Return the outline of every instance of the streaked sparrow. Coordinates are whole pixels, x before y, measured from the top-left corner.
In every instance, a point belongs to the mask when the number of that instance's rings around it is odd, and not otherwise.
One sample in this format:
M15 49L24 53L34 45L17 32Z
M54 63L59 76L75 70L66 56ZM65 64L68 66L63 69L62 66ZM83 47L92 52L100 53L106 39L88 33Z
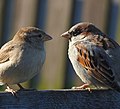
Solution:
M51 36L50 36L41 30L35 27L23 27L16 33L12 40L3 45L0 50L0 85L2 85L6 84L7 86L7 91L9 91L13 93L14 95L14 90L9 87L9 85L17 84L20 88L20 89L24 89L23 88L20 84L21 83L31 79L32 78L37 74L39 73L43 64L45 60L45 55L46 55L44 47L44 42L52 39Z
M70 28L67 32L63 33L61 36L69 39L69 47L68 52L69 58L77 75L78 75L85 84L79 87L74 87L77 89L81 88L85 88L92 85L99 89L100 88L109 88L114 89L118 91L120 91L120 48L119 44L112 39L110 38L95 26L91 23L87 22L82 22L84 23L79 23Z

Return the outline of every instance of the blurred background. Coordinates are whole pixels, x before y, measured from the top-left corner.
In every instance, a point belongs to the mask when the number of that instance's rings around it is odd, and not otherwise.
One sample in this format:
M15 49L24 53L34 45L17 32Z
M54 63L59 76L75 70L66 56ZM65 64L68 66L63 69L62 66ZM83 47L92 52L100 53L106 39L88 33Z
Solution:
M79 22L88 21L93 23L104 32L114 39L119 43L120 39L120 0L0 0L0 46L1 46L13 37L14 35L18 30L19 29L24 26L34 26L39 28L45 31L53 37L53 40L49 41L45 43L46 53L46 60L42 70L41 70L40 74L35 77L30 81L22 84L26 87L37 88L38 90L43 89L53 89L70 88L73 86L78 86L82 84L82 83L75 73L70 62L69 61L67 54L68 42L66 39L60 37L61 34L67 30L73 25ZM1 87L1 91L5 88Z

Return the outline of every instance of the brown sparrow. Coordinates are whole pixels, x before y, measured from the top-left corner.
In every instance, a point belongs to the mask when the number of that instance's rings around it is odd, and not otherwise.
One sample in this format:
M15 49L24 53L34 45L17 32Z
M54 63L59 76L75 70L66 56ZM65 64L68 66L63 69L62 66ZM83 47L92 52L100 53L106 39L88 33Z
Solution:
M99 89L100 88L109 88L114 89L118 91L120 91L120 47L117 42L110 38L100 30L91 23L85 22L81 23L79 23L75 25L66 32L61 35L61 36L66 38L69 39L69 47L68 52L69 58L77 75L78 75L85 84L79 87L74 87L77 89L85 88L92 85Z
M31 79L32 78L38 73L39 73L43 64L45 60L45 55L46 55L44 47L44 42L52 39L51 36L50 36L41 30L37 28L33 27L23 27L16 33L12 40L8 42L4 45L1 47L0 52L0 85L4 85L5 84L7 85L7 89L6 90L11 92L14 94L15 91L8 86L11 85L16 84L21 88L19 89L23 89L23 87L19 84L21 83Z

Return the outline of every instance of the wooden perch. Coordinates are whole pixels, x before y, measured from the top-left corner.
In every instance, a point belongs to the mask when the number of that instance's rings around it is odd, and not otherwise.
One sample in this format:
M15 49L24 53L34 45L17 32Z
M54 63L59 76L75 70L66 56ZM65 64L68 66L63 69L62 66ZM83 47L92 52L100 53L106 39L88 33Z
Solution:
M65 89L61 90L52 90L34 91L19 91L17 94L18 98L17 98L10 93L5 92L1 92L0 95L0 109L120 109L120 93L112 90L93 90L91 93L87 90L80 90L82 91L76 90L72 90Z

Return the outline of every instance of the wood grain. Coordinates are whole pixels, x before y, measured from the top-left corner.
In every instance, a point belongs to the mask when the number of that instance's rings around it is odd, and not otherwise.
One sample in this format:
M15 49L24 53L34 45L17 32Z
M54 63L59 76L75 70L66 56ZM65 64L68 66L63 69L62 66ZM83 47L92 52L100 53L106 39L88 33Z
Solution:
M18 98L14 97L11 93L7 93L1 92L0 95L0 109L37 109L120 109L120 93L110 90L94 90L90 93L88 90L84 90L78 91L80 90L73 90L65 89L63 90L52 90L34 91L22 91L17 93Z

